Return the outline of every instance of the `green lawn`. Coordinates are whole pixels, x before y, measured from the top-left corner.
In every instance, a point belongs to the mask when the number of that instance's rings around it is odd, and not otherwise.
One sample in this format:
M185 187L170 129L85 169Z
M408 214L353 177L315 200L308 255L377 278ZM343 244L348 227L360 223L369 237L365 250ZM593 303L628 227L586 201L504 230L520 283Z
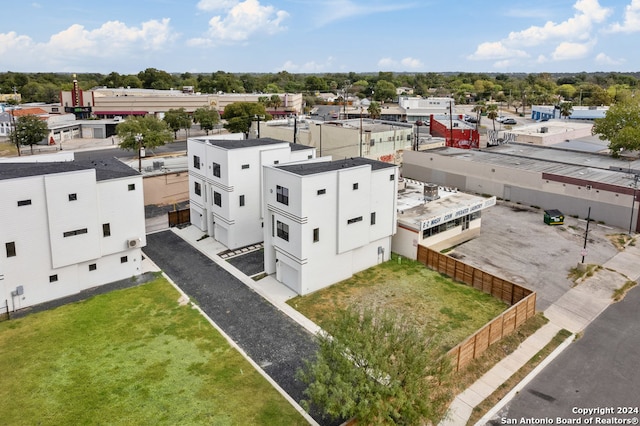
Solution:
M122 425L193 424L216 425L304 425L306 421L194 308L178 305L179 293L162 277L151 282L131 289L116 291L78 303L0 323L0 370L2 374L0 389L0 423L10 425L54 424L59 425L97 424Z
M399 261L396 254L392 260L361 272L346 280L307 296L294 298L288 301L290 305L322 327L335 310L352 306L379 308L393 311L402 316L405 321L423 328L428 335L437 335L444 351L451 349L506 309L507 305L489 295L465 285L456 282L427 268L421 263L403 258Z

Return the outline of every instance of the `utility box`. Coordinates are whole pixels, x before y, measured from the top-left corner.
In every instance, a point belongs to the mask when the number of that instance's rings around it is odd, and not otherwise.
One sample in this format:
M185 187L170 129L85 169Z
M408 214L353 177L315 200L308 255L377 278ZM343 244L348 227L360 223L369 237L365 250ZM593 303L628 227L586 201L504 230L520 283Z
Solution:
M564 224L564 217L563 213L558 210L554 209L552 210L545 210L544 213L544 222L548 225L560 225Z

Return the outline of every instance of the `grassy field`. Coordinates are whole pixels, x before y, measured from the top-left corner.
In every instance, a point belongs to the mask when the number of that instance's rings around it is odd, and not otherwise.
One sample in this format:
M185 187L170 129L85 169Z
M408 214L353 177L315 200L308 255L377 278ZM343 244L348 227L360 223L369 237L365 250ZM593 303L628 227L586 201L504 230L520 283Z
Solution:
M12 143L6 142L0 142L0 157L7 156L17 156L18 152L16 147Z
M31 315L24 318L0 323L0 369L2 376L0 391L1 423L11 425L54 424L62 425L93 424L128 425L186 424L227 425L300 425L307 424L301 415L193 308L178 303L179 293L161 277L148 284L95 297L86 301Z
M395 254L392 260L356 274L351 278L307 296L294 298L288 301L290 305L321 326L325 325L325 320L332 315L335 310L351 306L377 308L394 311L403 317L405 321L423 328L428 335L438 335L442 349L445 351L457 345L507 308L506 304L486 294L465 285L457 283L450 279L425 267L421 263L403 258L399 260Z

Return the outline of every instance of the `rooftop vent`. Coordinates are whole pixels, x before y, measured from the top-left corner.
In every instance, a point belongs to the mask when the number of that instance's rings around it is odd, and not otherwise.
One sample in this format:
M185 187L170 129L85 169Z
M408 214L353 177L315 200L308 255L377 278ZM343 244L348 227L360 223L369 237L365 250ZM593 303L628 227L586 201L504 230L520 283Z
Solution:
M438 186L437 184L429 183L425 183L423 187L423 193L425 201L431 201L435 200L439 198L438 191Z

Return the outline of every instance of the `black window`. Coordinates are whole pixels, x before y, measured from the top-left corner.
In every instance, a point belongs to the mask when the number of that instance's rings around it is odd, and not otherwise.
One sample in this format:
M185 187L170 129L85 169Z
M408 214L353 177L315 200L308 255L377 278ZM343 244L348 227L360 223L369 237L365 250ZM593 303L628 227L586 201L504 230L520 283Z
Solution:
M32 203L31 199L26 199L28 200L21 200L17 202L17 206L24 206L31 205Z
M277 221L277 236L285 240L285 241L289 241L289 226L279 221Z
M97 268L97 264L93 263L95 264L89 264L88 269L89 267L89 271L95 271Z
M213 168L212 172L215 177L221 177L221 168L220 164L213 162Z
M359 186L359 184L357 183L353 183L353 190L357 190Z
M375 225L376 223L376 212L371 212L370 217L370 219L371 225Z
M351 219L348 219L347 223L350 224L351 224L362 221L363 219L363 217L361 216L357 217Z
M85 234L88 232L87 228L84 228L80 229L69 231L63 233L63 237L69 237L78 235Z
M278 185L276 189L276 200L281 203L287 205L288 205L289 195L288 188L283 187Z
M103 233L103 237L107 237L111 235L110 226L110 224L108 223L106 223L102 225Z
M222 206L221 195L222 194L214 191L214 204L220 207Z
M390 178L389 180L391 181L395 180L395 176L396 175L392 174L391 173Z
M239 198L239 205L242 206L240 207L245 206L245 195L240 195Z
M6 253L7 257L12 257L16 256L16 251L15 242L7 242L5 245L6 249Z
M313 231L313 242L318 242L319 240L319 228L314 228Z
M128 190L131 191L135 190L135 184L128 184Z
M275 165L279 164L279 160L275 160L273 164Z
M72 194L68 194L68 200L71 201L76 201L77 199L77 193L70 193Z
M321 189L317 190L317 195L321 195L326 194L326 189Z
M250 167L250 165L248 164L244 164L240 167L243 169L249 169Z
M128 257L126 256L122 256L120 259L121 263L127 263L128 261Z
M195 155L193 157L193 167L197 169L200 169L200 157Z
M50 283L57 282L58 280L58 275L56 274L49 276L49 281Z
M201 184L198 182L194 182L194 191L196 195L200 196L201 194Z

